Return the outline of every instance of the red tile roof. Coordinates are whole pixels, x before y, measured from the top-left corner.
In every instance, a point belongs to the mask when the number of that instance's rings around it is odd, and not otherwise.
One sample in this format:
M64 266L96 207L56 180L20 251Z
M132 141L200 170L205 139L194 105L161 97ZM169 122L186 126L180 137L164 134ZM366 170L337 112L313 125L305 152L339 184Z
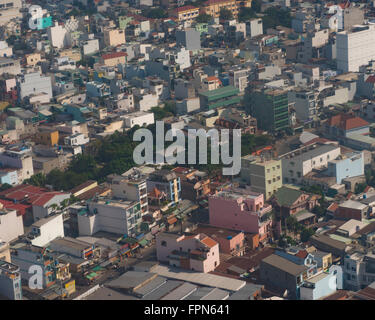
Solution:
M0 199L0 203L4 206L4 208L12 210L16 210L18 216L19 215L24 216L27 210L27 209L31 208L31 205L27 205L23 204L15 203L11 201Z
M2 197L11 200L16 200L18 201L23 200L26 198L30 199L36 196L38 196L48 191L47 189L30 185L24 184L0 192L0 197Z
M300 250L296 255L297 257L302 258L303 258L303 259L307 257L308 253L306 250Z
M369 125L369 123L363 119L349 114L340 114L330 118L328 122L329 126L336 127L337 127L344 130L350 130L356 128L364 127Z
M214 247L217 243L216 241L209 237L205 237L205 238L201 240L201 242L210 248Z
M24 184L24 185L17 186L6 190L0 193L0 197L10 200L17 201L23 201L28 204L39 206L42 206L53 198L53 196L67 194L62 192L50 191L44 188Z
M123 52L113 52L115 53L111 53L102 55L103 60L111 59L121 57L127 56L127 53Z
M327 211L334 212L338 209L339 205L335 202L331 203L327 209Z

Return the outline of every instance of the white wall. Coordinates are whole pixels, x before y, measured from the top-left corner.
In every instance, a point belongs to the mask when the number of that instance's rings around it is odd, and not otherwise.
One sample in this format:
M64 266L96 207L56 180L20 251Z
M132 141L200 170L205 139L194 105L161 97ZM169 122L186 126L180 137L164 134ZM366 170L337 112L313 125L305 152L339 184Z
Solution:
M8 211L0 212L0 238L2 241L9 242L15 240L19 236L23 235L24 233L24 228L23 223L22 216L17 216L17 214L15 210L11 210L13 211L6 212Z
M336 37L337 49L337 68L344 72L358 72L361 65L367 65L369 61L375 59L375 25L369 25L369 29L367 30L351 33L345 31L338 33Z
M63 237L65 236L64 231L63 218L62 214L58 214L52 218L46 219L46 223L40 226L39 228L40 232L40 236L36 238L31 241L33 246L43 247L49 243L51 241L59 237Z

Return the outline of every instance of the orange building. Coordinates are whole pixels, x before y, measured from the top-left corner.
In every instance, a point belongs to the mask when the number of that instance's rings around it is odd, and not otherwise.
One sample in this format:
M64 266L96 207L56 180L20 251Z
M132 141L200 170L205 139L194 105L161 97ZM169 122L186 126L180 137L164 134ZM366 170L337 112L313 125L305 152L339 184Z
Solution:
M232 12L233 16L237 18L239 11L241 7L245 7L250 8L252 3L252 0L237 1L235 0L207 0L203 5L203 12L214 17L215 18L219 18L221 9L226 9Z
M185 6L176 8L173 12L173 16L177 18L179 22L192 22L195 18L199 16L199 8L192 6L188 5L190 6Z
M56 131L45 131L37 133L35 137L35 142L41 144L51 146L57 145L59 140L59 133L56 129Z

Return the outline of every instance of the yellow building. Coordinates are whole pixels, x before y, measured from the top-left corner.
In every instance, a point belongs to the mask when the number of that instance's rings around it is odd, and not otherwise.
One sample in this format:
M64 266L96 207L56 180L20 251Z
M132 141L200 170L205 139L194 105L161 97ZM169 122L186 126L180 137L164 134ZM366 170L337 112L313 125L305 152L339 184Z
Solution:
M80 61L82 57L80 50L72 49L67 49L59 52L60 57L67 57L76 62Z
M40 60L41 62L41 55L38 53L33 53L25 56L27 66L35 66Z
M199 8L192 6L182 6L184 7L179 7L174 10L173 15L173 16L177 18L179 22L192 22L199 14Z
M51 146L57 145L59 140L59 133L56 129L56 131L45 131L37 133L35 137L35 142L39 143L40 144Z
M113 29L109 30L105 30L104 33L104 42L106 46L110 46L114 47L120 45L125 44L125 32L124 30L116 29Z
M250 8L251 6L252 0L237 1L235 0L209 0L203 4L203 11L207 14L212 16L215 18L219 18L221 9L226 9L232 12L233 16L237 18L239 11L241 7L246 7Z

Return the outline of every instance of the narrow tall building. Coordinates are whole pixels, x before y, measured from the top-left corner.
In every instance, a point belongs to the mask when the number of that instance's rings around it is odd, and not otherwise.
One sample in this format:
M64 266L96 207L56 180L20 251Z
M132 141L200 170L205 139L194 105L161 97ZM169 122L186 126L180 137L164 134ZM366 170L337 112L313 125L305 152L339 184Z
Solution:
M288 93L286 90L264 89L263 90L255 91L250 94L248 98L248 103L247 107L251 115L257 119L258 123L258 128L262 130L275 132L281 130L286 129L290 126L289 121L289 110Z

